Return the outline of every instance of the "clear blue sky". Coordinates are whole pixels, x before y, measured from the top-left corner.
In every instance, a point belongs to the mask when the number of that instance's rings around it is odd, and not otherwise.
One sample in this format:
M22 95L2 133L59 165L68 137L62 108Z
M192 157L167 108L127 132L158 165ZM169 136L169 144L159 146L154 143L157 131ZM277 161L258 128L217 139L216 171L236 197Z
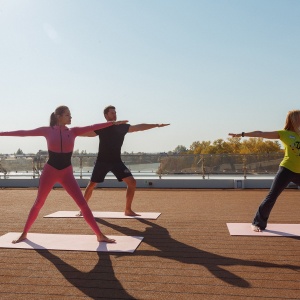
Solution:
M81 126L105 121L102 112L105 106L111 104L116 106L119 119L128 119L132 125L142 123L172 123L169 127L127 134L122 151L131 152L166 152L175 149L179 144L189 148L194 141L213 141L220 138L227 139L229 132L260 130L277 130L283 127L287 111L300 108L300 1L296 0L71 0L0 0L0 94L1 114L0 131L35 128L48 125L50 113L61 104L68 105L73 115L72 126ZM19 147L26 153L46 149L45 138L0 137L0 153L14 153ZM75 149L97 152L97 138L77 138Z

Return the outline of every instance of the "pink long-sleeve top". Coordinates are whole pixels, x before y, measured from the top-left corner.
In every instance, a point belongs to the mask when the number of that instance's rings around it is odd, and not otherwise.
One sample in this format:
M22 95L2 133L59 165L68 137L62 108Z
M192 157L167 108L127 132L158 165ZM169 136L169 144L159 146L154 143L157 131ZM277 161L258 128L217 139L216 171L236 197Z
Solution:
M77 127L69 128L65 126L42 127L30 130L21 130L5 132L0 132L0 136L17 136L21 137L36 136L44 136L47 141L47 145L49 153L49 159L48 163L58 169L63 169L71 164L71 156L73 151L75 139L78 136L88 132L97 130L105 128L113 125L112 121L105 123L101 123L83 127Z

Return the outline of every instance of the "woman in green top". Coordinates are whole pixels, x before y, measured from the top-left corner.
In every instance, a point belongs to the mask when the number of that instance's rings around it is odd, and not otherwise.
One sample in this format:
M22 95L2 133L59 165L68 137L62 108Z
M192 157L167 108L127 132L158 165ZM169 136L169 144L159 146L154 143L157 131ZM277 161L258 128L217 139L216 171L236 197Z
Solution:
M271 139L280 139L284 146L285 150L285 154L283 159L279 166L279 169L274 179L268 194L259 207L257 211L251 226L254 231L260 232L266 228L268 219L272 209L278 197L291 181L295 183L295 184L300 185L300 110L293 110L288 112L285 125L283 130L267 132L258 131L248 132L243 132L239 134L228 133L231 137L257 137Z

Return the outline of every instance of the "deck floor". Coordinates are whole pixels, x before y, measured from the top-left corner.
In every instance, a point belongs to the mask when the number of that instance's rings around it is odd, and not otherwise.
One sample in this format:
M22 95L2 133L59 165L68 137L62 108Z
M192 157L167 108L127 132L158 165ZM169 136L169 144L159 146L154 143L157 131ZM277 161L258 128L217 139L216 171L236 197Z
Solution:
M96 219L104 234L112 235L133 235L144 236L144 240L135 252L131 254L41 250L0 249L0 299L164 299L170 300L183 299L213 299L220 300L251 299L300 299L300 237L262 237L230 236L226 223L243 222L250 222L259 204L266 194L268 190L173 190L137 189L133 207L135 211L162 212L158 220ZM63 189L52 190L30 232L48 233L93 234L83 219L51 219L42 217L59 210L77 210L76 204ZM0 194L0 235L10 232L18 232L22 231L28 212L36 197L37 189L1 189ZM280 197L271 214L270 223L284 223L291 224L300 222L300 190L286 190ZM89 204L93 211L123 211L125 204L125 189L96 189Z

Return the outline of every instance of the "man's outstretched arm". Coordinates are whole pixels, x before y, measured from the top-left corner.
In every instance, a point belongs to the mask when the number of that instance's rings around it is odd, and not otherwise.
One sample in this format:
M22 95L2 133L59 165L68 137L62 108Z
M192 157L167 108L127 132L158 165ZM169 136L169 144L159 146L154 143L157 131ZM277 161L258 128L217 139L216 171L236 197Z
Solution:
M164 127L169 125L171 124L138 124L136 125L131 125L129 128L128 132L132 132L148 130L154 128L160 127Z

